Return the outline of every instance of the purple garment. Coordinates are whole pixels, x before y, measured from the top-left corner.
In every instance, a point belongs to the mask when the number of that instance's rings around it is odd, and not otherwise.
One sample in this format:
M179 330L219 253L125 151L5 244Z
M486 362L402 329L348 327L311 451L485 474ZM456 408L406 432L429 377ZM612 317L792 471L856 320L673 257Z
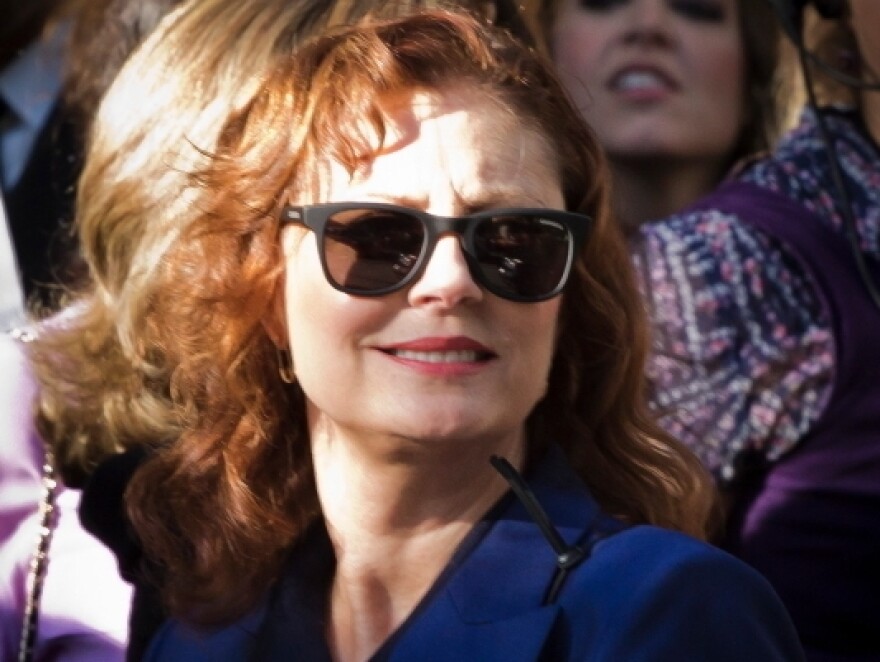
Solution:
M131 589L119 576L113 555L80 527L76 511L79 501L79 491L61 488L57 498L58 522L50 550L48 571L44 583L34 661L39 662L120 662L124 657ZM42 494L41 469L44 460L42 443L35 431L31 419L31 400L35 391L21 348L10 336L0 333L0 420L5 421L0 443L0 661L16 660L24 614L28 567L35 549L39 530L39 505Z
M842 223L827 192L827 159L811 113L806 113L799 127L784 140L776 152L677 217L647 226L635 249L657 333L652 376L662 423L694 448L728 490L733 506L725 546L766 575L790 610L810 660L880 660L880 341L880 311L871 303L842 232ZM853 116L836 113L829 118L856 215L859 242L879 283L880 154Z

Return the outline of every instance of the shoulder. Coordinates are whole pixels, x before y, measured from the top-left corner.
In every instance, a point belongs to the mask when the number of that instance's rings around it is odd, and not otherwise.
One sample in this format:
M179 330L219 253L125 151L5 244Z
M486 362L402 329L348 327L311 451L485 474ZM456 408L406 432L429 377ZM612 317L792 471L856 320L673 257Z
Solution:
M266 606L265 602L236 621L226 626L210 630L198 630L175 619L170 620L161 628L153 639L144 658L144 662L238 662L249 659L253 650L258 632L266 613Z
M773 249L764 236L744 220L739 212L727 208L711 194L699 201L699 206L692 207L666 218L643 225L629 244L638 266L656 273L656 269L666 266L670 267L677 261L686 260L702 274L717 271L718 275L725 275L727 267L740 265L754 250L761 254ZM733 265L721 260L734 261Z
M0 339L0 418L3 422L3 437L0 443L0 549L0 602L4 609L4 618L0 620L0 659L14 658L17 645L26 592L27 570L39 530L38 510L42 493L41 470L43 459L42 445L31 424L29 414L33 388L23 351L19 343L8 334L2 333Z
M754 183L762 188L779 193L793 200L806 201L809 196L815 197L819 183L823 182L827 168L827 156L819 134L813 113L808 111L802 114L797 125L783 135L772 152L755 158L742 168L737 176L738 180Z
M0 420L3 421L4 437L0 447L0 481L7 486L16 482L38 483L44 454L42 443L34 428L31 416L31 406L35 393L35 385L31 376L23 344L11 334L3 333L0 337Z
M748 566L722 550L684 534L648 525L630 527L600 542L587 562L581 568L582 581L609 585L608 589L625 584L641 587L639 592L642 597L649 599L651 590L664 590L670 587L677 587L675 592L685 594L697 589L703 590L742 580L750 587L773 594L766 581ZM684 576L694 577L694 573L701 575L706 572L705 582L686 582L678 589L679 580ZM637 596L628 595L628 602Z
M796 202L822 224L838 232L846 231L846 222L840 211L840 193L835 191L832 158L824 134L833 140L837 166L840 175L846 183L846 196L853 213L860 220L855 229L859 236L862 249L872 254L880 253L880 243L877 238L876 210L880 205L880 152L870 137L857 112L851 109L829 107L822 110L822 116L827 132L821 132L817 116L808 109L802 114L799 124L783 136L772 155L758 160L740 174L740 179L779 193L789 199Z
M800 258L800 253L766 229L788 223L801 212L805 218L811 213L785 195L749 182L731 182L679 214L644 226L631 243L631 251L636 267L642 275L643 286L656 331L655 341L661 353L677 356L689 355L698 360L714 360L719 353L732 352L732 364L739 364L742 345L749 344L759 350L766 345L778 346L793 338L795 342L819 328L823 331L829 327L824 300L810 267Z
M723 551L685 535L651 526L635 526L609 538L597 545L593 555L575 574L562 600L573 635L574 645L597 646L595 642L578 642L578 634L584 625L576 622L582 618L599 637L602 659L710 659L720 661L750 659L773 660L802 660L797 636L785 609L767 581L750 567ZM583 609L584 600L597 601L595 609Z
M708 570L715 574L708 583L708 588L734 580L744 579L748 584L769 590L769 584L757 573L748 566L722 550L685 534L649 525L638 525L624 530L598 544L590 560L595 566L593 571L599 574L609 571L628 569L626 580L645 586L661 587L668 584L676 584L681 575ZM707 587L706 582L699 587Z
M24 395L32 397L34 390L33 381L30 374L25 346L30 337L27 331L14 330L10 332L0 333L0 368L4 377L0 384L3 394L25 391Z
M645 225L631 243L631 253L637 270L641 273L645 297L649 299L655 324L663 325L665 319L674 327L690 323L694 336L700 336L708 328L716 328L719 323L739 327L745 319L765 319L767 310L775 308L777 313L807 318L817 309L809 276L777 241L744 219L741 209L730 209L709 196L701 207L688 210L669 218Z

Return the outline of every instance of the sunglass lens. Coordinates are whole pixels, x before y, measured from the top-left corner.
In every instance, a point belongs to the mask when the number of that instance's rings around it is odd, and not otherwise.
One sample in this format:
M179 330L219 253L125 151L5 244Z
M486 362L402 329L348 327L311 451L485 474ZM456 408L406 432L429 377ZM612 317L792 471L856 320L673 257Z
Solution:
M425 232L422 224L418 219L402 213L355 209L335 214L328 222L324 235L324 257L330 277L342 288L353 293L371 294L395 287L411 272L423 250Z
M487 286L495 292L514 299L526 300L537 300L548 296L558 288L564 278L570 259L572 240L566 226L556 221L531 215L525 216L494 217L480 223L476 229L474 239L476 256Z

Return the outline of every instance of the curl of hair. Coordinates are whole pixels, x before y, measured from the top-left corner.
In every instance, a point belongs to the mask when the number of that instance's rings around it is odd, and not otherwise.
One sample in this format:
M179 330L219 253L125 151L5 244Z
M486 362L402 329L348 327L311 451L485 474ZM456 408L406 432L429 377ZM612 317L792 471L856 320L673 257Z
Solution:
M213 148L229 109L242 106L257 87L250 71L259 69L279 40L287 49L298 27L304 29L314 18L285 0L257 0L247 3L202 0L185 4L167 15L121 69L99 107L90 137L85 166L78 186L76 228L92 282L67 296L69 303L56 319L44 322L29 349L39 387L35 424L53 448L65 483L78 486L104 456L137 444L158 444L178 436L181 422L169 395L170 367L154 331L158 322L150 316L156 272L165 252L186 225L194 195L190 173L206 162L205 152ZM182 49L191 55L180 59Z
M772 149L777 139L799 104L796 81L795 58L769 2L765 0L738 0L738 13L745 63L744 122L730 157L728 166L748 157Z
M282 52L264 64L259 92L227 121L212 153L194 177L187 222L178 225L174 241L162 247L161 262L151 273L150 304L138 317L147 323L130 336L162 350L169 397L176 413L176 434L136 475L128 491L129 512L136 531L165 574L165 593L174 613L196 623L222 623L236 617L254 603L276 575L285 551L319 513L306 431L303 393L280 382L272 344L260 322L271 313L282 271L277 216L283 202L314 183L316 166L329 156L353 168L373 145L359 128L365 118L381 137L384 131L376 96L397 91L473 86L546 137L558 154L566 207L593 215L596 227L563 300L561 336L547 394L527 421L534 449L553 440L560 443L605 508L631 521L655 523L701 535L711 503L708 480L696 460L657 428L644 406L641 382L647 342L641 306L624 243L608 212L607 169L597 144L542 57L465 15L437 11L343 28ZM106 268L108 287L120 287Z

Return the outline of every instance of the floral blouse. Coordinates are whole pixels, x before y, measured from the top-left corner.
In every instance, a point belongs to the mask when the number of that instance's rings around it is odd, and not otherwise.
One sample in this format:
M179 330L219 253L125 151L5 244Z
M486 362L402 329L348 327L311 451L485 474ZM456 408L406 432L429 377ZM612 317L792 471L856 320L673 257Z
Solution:
M643 227L630 245L654 327L653 355L649 368L653 405L664 427L693 449L722 482L734 480L745 457L773 462L792 449L821 416L830 396L834 375L834 341L830 319L810 275L783 245L732 214L699 204L693 208ZM804 111L798 126L784 137L774 154L750 164L736 178L778 192L801 204L839 233L844 222L835 208L828 158L812 111ZM857 221L858 238L865 255L880 256L880 154L854 113L829 109L826 114Z

